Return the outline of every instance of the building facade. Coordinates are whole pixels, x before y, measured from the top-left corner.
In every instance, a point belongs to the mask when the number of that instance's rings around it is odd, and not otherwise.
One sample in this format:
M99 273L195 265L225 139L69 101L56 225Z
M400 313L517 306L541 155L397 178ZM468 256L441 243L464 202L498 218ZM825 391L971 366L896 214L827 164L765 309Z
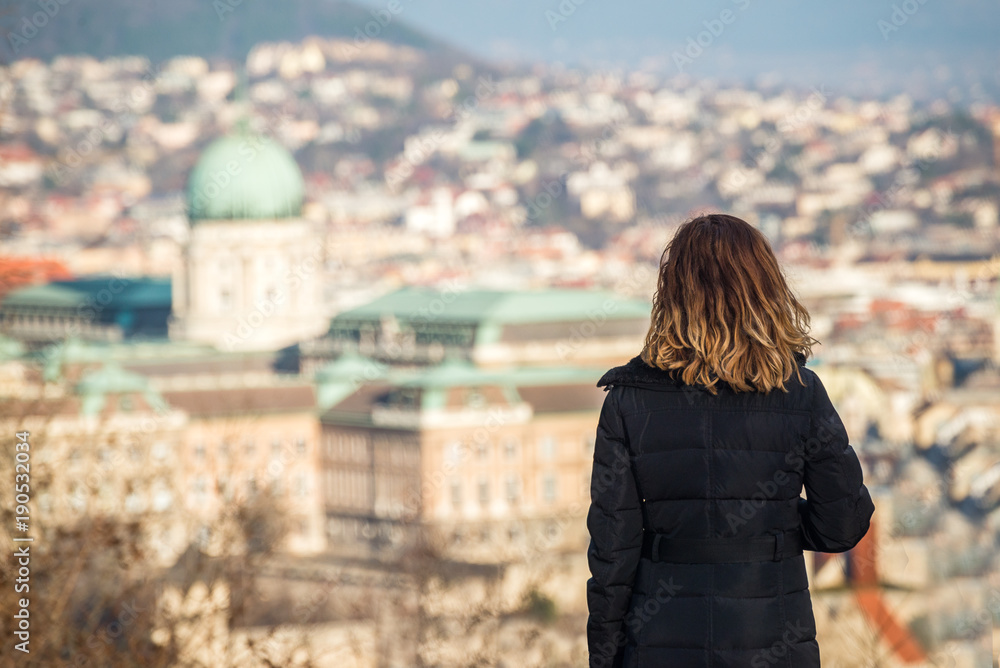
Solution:
M322 334L328 324L321 307L320 276L324 258L321 241L312 224L300 217L304 189L302 175L292 156L273 141L245 133L221 138L208 147L189 177L187 196L191 234L174 275L173 310L169 326L170 339L206 342L225 350L273 350Z
M329 551L371 556L409 547L419 534L456 559L491 562L524 559L538 552L577 550L586 544L585 516L590 503L589 486L597 419L605 395L594 383L604 369L592 367L485 369L455 357L417 370L392 370L362 383L320 414L322 478ZM356 369L364 368L364 358L354 357L351 363Z
M301 344L302 369L308 372L348 351L398 366L434 365L449 356L458 356L483 367L534 366L581 364L598 366L621 363L637 353L649 326L650 304L642 300L623 298L611 291L562 289L545 289L534 291L473 289L456 291L406 287L334 316L324 336Z

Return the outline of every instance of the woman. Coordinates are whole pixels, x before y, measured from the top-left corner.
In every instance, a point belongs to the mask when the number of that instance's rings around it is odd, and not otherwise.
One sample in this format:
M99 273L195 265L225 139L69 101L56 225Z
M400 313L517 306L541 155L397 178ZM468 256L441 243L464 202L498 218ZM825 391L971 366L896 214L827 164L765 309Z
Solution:
M597 428L588 528L590 532L587 628L591 667L740 668L819 668L820 655L802 550L841 553L855 546L867 532L874 509L856 453L821 381L804 363L816 341L808 335L809 315L793 295L764 236L743 219L714 213L683 224L663 253L649 331L642 352L626 364L609 370L598 382L607 392Z

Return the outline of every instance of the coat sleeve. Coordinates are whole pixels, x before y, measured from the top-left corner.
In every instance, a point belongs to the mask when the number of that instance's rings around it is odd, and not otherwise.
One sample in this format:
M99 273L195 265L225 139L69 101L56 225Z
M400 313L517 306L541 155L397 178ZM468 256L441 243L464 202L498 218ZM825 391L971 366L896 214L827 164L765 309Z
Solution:
M844 552L854 547L868 531L875 506L865 484L859 459L849 440L845 427L819 377L814 375L814 390L809 433L803 444L804 472L803 482L808 498L799 500L798 508L803 530L803 547L808 550L832 553Z
M614 668L621 665L625 641L624 622L641 553L643 523L640 499L631 464L630 455L618 401L618 392L612 387L605 398L597 428L591 484L591 504L586 521L591 538L588 551L588 563L592 575L587 584L588 617L587 632L591 668Z

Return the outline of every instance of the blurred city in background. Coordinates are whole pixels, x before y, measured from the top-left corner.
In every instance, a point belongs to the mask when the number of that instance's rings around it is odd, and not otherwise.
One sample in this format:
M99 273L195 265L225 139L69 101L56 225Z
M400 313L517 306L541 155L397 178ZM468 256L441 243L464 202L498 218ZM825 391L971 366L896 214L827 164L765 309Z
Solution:
M641 351L662 251L679 223L715 210L741 216L767 234L812 322L815 368L845 423L877 507L870 534L848 554L806 554L824 666L997 667L1000 509L1000 87L995 48L984 60L960 32L997 34L997 12L966 1L969 23L949 22L955 62L900 61L877 72L857 59L810 74L792 51L755 78L734 65L749 37L740 27L778 12L743 0L686 8L653 62L585 62L566 58L574 24L598 31L583 0L516 6L521 22L551 41L521 60L513 37L476 53L473 31L456 40L420 26L455 3L377 3L194 1L173 3L0 2L0 401L3 534L16 539L14 475L16 432L31 434L31 654L21 654L6 616L0 646L3 666L586 666L586 522L602 373ZM939 5L915 1L869 7L866 23L839 28L865 33L872 59L912 34L933 34ZM13 544L7 540L0 574L3 611L15 610Z

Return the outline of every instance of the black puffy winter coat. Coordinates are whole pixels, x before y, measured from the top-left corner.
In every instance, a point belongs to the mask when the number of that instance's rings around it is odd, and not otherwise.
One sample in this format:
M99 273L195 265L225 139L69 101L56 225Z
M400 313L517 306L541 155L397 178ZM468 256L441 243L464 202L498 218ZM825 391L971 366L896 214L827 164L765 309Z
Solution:
M783 391L737 393L723 382L716 397L636 358L610 370L598 382L607 392L597 427L588 528L590 532L587 630L591 667L738 668L819 668L820 654L802 550L841 553L855 546L868 531L874 508L857 455L821 381L799 354L795 355L805 388L793 373ZM769 558L742 552L748 541L774 545ZM706 562L696 555L703 548L715 553Z

